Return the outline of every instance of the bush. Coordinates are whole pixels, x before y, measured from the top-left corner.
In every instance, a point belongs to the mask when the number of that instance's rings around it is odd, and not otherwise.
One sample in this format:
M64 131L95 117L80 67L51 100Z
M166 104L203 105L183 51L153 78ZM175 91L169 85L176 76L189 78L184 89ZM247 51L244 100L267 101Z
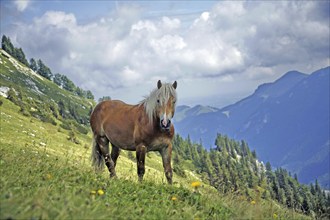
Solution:
M70 130L69 135L67 139L72 142L76 144L80 144L81 143L76 136L75 132L71 131Z
M128 159L129 159L134 162L136 162L136 159L132 152L133 151L128 151L127 153Z
M173 172L174 172L178 175L185 178L186 176L186 174L183 168L181 167L183 166L179 166L177 165L173 167Z
M57 125L56 121L52 115L52 114L47 112L42 109L40 109L37 111L31 112L32 116L37 118L44 122L49 123L50 123L56 126Z
M61 125L59 126L66 130L72 130L72 124L70 120L63 120Z
M80 124L76 123L75 122L75 126L78 131L83 134L87 134L89 130L84 126Z
M16 91L12 88L10 88L8 92L8 94L7 99L8 99L15 104L18 105L18 97Z
M68 130L76 130L81 133L83 134L87 134L89 130L87 127L80 124L73 120L66 119L68 120L63 120L61 125L60 126L65 129Z
M27 110L25 105L21 105L20 108L21 106L20 111L23 115L28 117L31 116L30 112Z

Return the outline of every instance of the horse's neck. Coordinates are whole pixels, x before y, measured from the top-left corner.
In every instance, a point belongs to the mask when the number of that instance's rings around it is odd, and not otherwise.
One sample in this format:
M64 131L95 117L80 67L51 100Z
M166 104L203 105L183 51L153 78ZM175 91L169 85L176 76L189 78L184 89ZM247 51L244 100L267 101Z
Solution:
M137 107L139 114L138 118L140 126L142 126L151 130L154 131L157 129L157 119L155 118L154 117L153 121L150 121L146 112L143 105L142 105L137 106Z

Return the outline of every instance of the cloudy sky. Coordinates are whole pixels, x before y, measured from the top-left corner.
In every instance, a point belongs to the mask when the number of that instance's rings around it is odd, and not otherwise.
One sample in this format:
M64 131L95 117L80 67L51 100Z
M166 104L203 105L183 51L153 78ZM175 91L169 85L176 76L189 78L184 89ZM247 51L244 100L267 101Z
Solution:
M259 84L273 81L288 71L293 70L309 73L320 68L330 65L329 1L104 1L1 1L1 35L8 35L16 47L22 47L28 59L32 58L41 59L56 73L65 74L81 88L91 90L96 97L108 96L131 103L137 103L155 87L158 79L169 82L178 81L179 104L197 105L201 104L219 107L233 103L252 93Z

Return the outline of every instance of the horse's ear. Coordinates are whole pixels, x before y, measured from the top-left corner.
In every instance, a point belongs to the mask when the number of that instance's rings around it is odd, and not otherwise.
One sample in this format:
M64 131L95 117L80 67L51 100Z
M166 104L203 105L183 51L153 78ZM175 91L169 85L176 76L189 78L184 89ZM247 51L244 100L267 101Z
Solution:
M162 85L161 80L158 80L157 86L159 90L160 89Z
M177 87L177 81L175 81L172 85L175 90Z

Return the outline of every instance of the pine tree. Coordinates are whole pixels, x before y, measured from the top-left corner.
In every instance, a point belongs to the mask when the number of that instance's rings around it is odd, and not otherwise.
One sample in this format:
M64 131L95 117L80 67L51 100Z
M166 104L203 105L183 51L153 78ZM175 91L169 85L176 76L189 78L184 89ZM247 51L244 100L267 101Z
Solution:
M79 97L85 97L85 91L79 87L77 85L75 92Z
M87 90L86 93L86 98L89 99L94 99L94 96L90 90Z
M29 67L29 64L22 49L23 48L15 48L14 51L14 57L19 61L25 65Z
M48 69L50 68L46 66L40 58L37 62L38 69L37 72L38 74L50 80L52 79L53 75L50 69Z
M15 48L10 39L10 38L3 35L2 37L2 41L1 46L3 50L4 50L12 56L16 58L16 59L22 63L27 66L29 66L29 64L22 49L23 48Z
M31 58L30 61L30 65L29 66L33 71L37 72L38 68L37 63L34 58Z
M1 48L11 55L13 56L14 52L14 47L12 43L11 42L10 38L4 35L2 37L2 41Z
M310 192L307 187L303 186L300 187L300 188L303 200L302 205L302 211L306 214L310 214L313 209L313 205L311 201L312 196L311 196Z
M296 173L294 173L294 178L298 183L298 177Z
M71 92L75 91L76 87L74 84L67 76L63 75L61 77L62 81L62 85L63 89L67 90Z
M57 73L54 75L53 81L56 85L61 86L63 85L62 76L61 74Z
M178 154L176 154L178 153L174 154L173 159L173 171L177 174L182 177L186 177L185 171L184 170L182 166L181 160Z
M272 171L272 168L270 162L267 162L266 165L266 170L270 172Z
M66 112L67 112L66 106L64 102L61 100L58 102L59 115L60 114L62 118L66 118L67 114Z
M317 179L315 181L315 188L316 194L321 194L322 192L320 191L322 191Z
M241 142L241 147L242 155L243 157L247 156L249 151L248 148L248 147L245 141L243 139Z

